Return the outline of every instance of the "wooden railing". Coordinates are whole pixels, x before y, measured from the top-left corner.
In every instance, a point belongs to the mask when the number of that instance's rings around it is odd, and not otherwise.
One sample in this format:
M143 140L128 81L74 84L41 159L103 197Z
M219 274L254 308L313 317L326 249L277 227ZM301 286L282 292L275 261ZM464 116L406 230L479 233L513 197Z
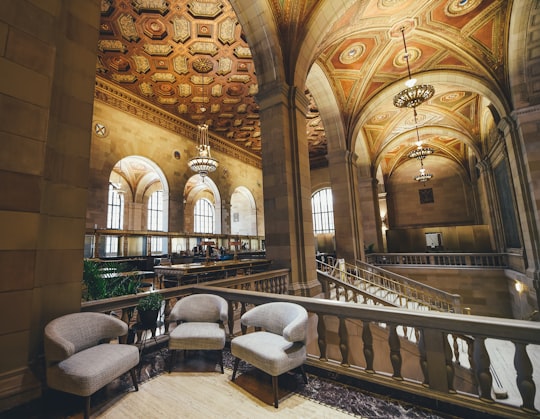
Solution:
M505 268L508 266L507 255L500 253L440 253L376 253L366 254L366 262L373 265L399 265L422 266L449 267L482 268Z
M238 319L251 306L274 301L289 301L302 305L310 314L307 363L312 369L352 377L409 394L479 412L507 417L529 417L537 412L535 408L536 387L532 373L540 367L534 364L527 350L537 351L540 344L540 324L526 321L447 313L425 312L388 307L366 305L287 295L289 276L287 269L217 281L204 286L188 286L159 290L169 304L186 295L194 293L210 293L222 296L229 301L228 339L242 333ZM516 372L520 400L506 400L502 402L492 397L492 383L491 364L486 339L510 342L515 349L514 358L505 360L507 368ZM453 357L450 336L471 336L469 351L472 371L477 379L474 390L463 388L456 378L457 363ZM140 295L83 303L82 310L106 312L127 310L134 307ZM402 350L405 342L397 333L397 326L415 329L418 335L417 351ZM381 340L379 329L375 330L382 322L387 326L386 336ZM167 340L166 329L159 338Z

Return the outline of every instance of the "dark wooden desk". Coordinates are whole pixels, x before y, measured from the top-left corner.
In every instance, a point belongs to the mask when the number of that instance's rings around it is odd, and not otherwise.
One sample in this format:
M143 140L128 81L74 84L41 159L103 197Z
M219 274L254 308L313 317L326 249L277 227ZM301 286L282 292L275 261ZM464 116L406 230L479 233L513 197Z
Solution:
M176 281L176 287L184 284L193 282L197 283L210 280L224 278L236 275L239 269L249 273L255 270L266 270L272 261L264 259L242 259L240 260L224 260L194 263L178 264L167 266L155 266L154 271L159 281L161 287L163 286L164 278L168 277L167 281Z

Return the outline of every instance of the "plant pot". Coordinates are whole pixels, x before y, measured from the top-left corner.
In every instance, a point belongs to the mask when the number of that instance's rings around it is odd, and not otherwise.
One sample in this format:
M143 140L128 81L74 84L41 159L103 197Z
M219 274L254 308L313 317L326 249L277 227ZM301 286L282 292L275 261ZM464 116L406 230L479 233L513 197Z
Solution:
M140 322L143 328L148 329L156 328L157 326L157 320L159 312L159 310L149 310L147 311L139 311L139 316Z

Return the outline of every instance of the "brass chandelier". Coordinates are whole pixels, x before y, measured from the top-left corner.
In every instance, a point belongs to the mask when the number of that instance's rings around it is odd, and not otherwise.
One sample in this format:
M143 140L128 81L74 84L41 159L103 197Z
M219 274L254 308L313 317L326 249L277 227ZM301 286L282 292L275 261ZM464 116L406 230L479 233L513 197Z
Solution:
M424 183L430 180L433 176L432 174L426 172L426 170L423 165L423 162L424 161L420 160L420 165L421 167L418 175L414 177L414 180Z
M415 107L414 110L414 118L416 135L417 137L416 148L407 154L409 158L415 158L419 160L425 159L429 155L434 153L434 149L429 147L423 147L422 143L420 139L417 120L417 115Z
M198 152L197 156L191 158L188 162L189 168L200 175L203 181L205 176L216 170L219 164L217 160L211 157L208 130L208 126L206 123L198 124L197 138L198 142L197 150ZM207 112L204 106L205 100L204 85L202 89L203 95L202 104L200 108L201 113ZM203 84L204 78L201 83Z
M409 62L409 55L405 39L405 27L401 27L401 31L402 35L405 53L404 57L406 62L408 73L408 79L405 84L406 84L407 88L394 95L393 102L396 107L402 108L406 107L410 108L414 108L431 98L434 94L434 88L432 85L424 84L416 85L416 79L412 78Z

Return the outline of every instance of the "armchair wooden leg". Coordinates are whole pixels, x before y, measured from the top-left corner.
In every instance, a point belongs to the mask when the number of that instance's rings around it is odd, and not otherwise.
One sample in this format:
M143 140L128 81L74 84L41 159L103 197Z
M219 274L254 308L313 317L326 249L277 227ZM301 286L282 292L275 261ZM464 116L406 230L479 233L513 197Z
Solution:
M276 376L272 376L272 383L274 399L274 407L277 408L278 408L278 377Z
M136 368L132 368L130 371L132 382L136 392L137 390L138 392L138 383L136 373Z
M236 376L236 374L240 359L239 358L235 358L234 363L233 370L232 381L234 381Z
M84 417L84 419L89 419L90 415L90 408L91 396L86 396L85 399Z
M302 365L301 364L300 368L304 383L304 384L308 384L308 381L307 376L305 372L304 366Z
M219 350L219 363L221 368L221 372L223 375L224 371L223 354L223 353L222 349L220 352Z

